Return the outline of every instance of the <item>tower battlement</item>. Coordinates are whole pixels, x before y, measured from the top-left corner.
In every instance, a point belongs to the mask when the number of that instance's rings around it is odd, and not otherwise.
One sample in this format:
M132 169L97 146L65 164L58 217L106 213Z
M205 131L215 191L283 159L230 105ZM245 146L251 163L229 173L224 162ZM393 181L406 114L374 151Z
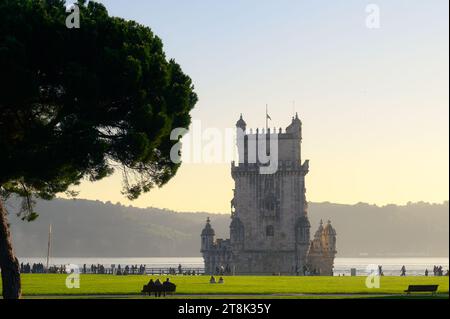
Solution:
M266 129L247 130L246 123L241 115L236 124L237 136L238 159L239 165L256 164L260 163L259 159L260 153L270 155L271 160L275 160L279 163L283 163L287 166L301 166L302 123L297 114L283 132L282 128L270 130L270 128ZM265 147L265 153L263 150Z

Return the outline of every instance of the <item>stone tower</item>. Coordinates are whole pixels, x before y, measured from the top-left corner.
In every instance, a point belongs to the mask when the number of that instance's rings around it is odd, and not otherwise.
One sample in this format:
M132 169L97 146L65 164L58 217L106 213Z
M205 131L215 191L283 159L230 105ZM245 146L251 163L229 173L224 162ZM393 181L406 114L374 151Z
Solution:
M235 127L242 132L237 134L238 138L239 163L233 163L231 170L235 184L234 195L232 202L232 221L230 227L230 237L232 249L232 259L235 273L249 274L295 273L307 263L307 253L309 246L309 232L310 226L307 216L307 204L305 198L305 177L308 172L308 161L301 163L302 122L296 115L284 132L272 132L268 131L261 133L257 130L255 134L246 131L246 124L241 116ZM259 169L263 164L257 160L252 162L251 152L256 152L250 148L252 139L259 146L259 139L269 139L275 135L277 141L278 155L277 171L272 174L261 174ZM271 144L267 141L266 146L269 154Z
M320 249L314 250L311 263L308 253L315 243L310 240L310 224L308 220L305 181L305 177L309 171L309 160L302 162L301 153L302 131L302 123L296 114L284 132L280 129L276 131L247 131L247 126L241 115L236 124L239 162L231 164L231 174L235 183L234 196L231 203L230 239L210 241L214 236L209 219L202 233L202 249L207 273L213 273L218 269L229 269L235 274L307 274L312 266L322 269L323 274L332 272L335 251L336 233L329 223L325 228L321 225L317 234L320 238ZM260 160L260 150L266 154L277 155L270 158L270 162ZM262 174L262 169L275 165L276 169Z

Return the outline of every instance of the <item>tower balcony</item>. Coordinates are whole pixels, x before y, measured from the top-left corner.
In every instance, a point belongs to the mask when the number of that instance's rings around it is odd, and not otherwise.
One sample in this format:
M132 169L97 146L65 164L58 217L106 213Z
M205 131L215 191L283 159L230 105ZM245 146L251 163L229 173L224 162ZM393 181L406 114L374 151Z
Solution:
M303 173L305 176L309 171L309 160L307 160L303 163L294 161L283 161L279 160L278 163L278 168L277 172L296 172ZM256 163L236 163L236 161L231 161L231 170L232 174L247 173L259 173L260 167L268 166L268 164Z

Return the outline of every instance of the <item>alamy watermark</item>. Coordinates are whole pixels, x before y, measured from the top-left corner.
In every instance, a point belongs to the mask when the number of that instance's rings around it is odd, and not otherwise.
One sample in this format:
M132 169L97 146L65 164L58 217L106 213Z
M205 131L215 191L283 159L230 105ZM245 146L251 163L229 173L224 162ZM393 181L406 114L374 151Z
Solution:
M171 161L175 163L202 164L228 164L232 162L238 163L257 164L259 169L260 174L273 174L277 172L278 168L278 134L268 130L259 132L247 134L241 128L227 128L223 130L216 128L202 128L201 121L194 120L190 131L184 128L177 128L172 131L170 138L175 141L182 139L172 147L170 154Z
M373 4L368 4L365 9L365 10L367 14L365 22L366 27L369 29L379 29L381 26L380 13L380 9L379 5L372 3Z
M78 4L74 3L66 8L66 13L70 13L69 14L66 18L66 19L65 23L67 28L72 29L74 28L79 29L80 27L80 10Z
M380 281L381 275L380 266L371 264L366 267L366 273L368 274L366 278L365 283L366 287L370 289L376 289L380 288Z
M65 280L65 284L68 289L79 289L80 287L80 270L78 266L79 265L70 264L66 266L66 272L68 275Z

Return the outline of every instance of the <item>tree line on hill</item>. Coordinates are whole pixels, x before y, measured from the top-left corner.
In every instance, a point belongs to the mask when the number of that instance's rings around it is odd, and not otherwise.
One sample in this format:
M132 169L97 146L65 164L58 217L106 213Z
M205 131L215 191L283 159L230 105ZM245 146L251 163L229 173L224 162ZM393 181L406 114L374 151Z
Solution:
M40 218L31 223L22 221L14 216L10 217L14 243L17 255L24 257L41 257L46 256L48 229L50 222L53 230L52 255L56 257L191 257L200 256L200 233L205 223L206 218L210 217L217 237L229 238L230 214L212 214L201 212L177 212L154 208L144 209L101 201L56 199L52 201L38 201L36 209L40 212ZM317 228L320 219L331 220L337 232L338 257L393 257L448 256L449 246L449 208L448 201L441 204L412 203L402 206L396 205L378 206L361 203L354 205L348 205L328 203L309 203L309 216L311 223L311 237ZM14 203L10 203L9 210L14 213Z

